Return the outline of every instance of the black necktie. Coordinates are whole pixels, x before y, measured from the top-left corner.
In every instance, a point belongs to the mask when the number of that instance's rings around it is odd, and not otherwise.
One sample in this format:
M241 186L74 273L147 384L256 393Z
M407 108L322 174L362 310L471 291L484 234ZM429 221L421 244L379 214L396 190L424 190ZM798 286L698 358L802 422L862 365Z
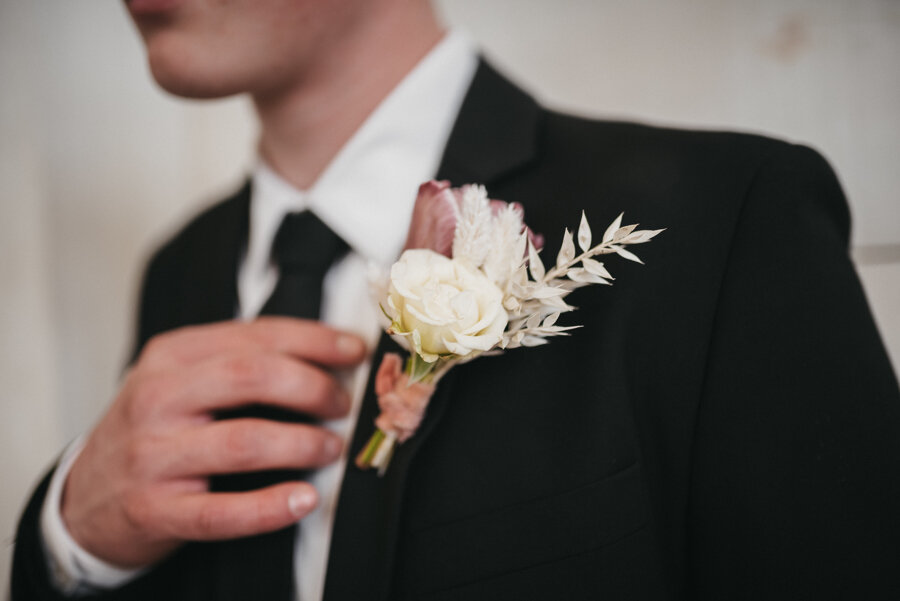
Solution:
M274 239L272 249L272 259L279 269L279 281L260 312L265 315L281 315L312 319L319 318L323 278L330 267L348 249L347 244L311 212L306 211L299 213L291 213L285 216Z
M348 250L347 244L314 215L306 211L286 215L273 241L272 260L279 268L279 279L273 292L261 310L261 314L317 319L320 313L323 279L330 266ZM254 589L260 595L253 598L287 598L290 589L282 590L282 583L292 583L293 563L294 527L274 532L220 543L214 549L221 556L216 562L218 590L217 598L235 598L235 591ZM260 488L284 481L304 478L306 473L295 469L233 474L213 478L212 489L219 491L244 491ZM308 416L271 406L252 405L220 413L219 418L257 418L289 422L309 422ZM261 581L259 574L267 574Z
M347 244L312 213L305 211L286 215L273 241L272 257L279 269L279 279L274 290L262 309L260 314L289 316L317 320L320 311L323 279L330 266L349 249ZM269 471L227 475L219 479L215 486L219 490L247 490L259 488L283 481L303 477L299 470L269 470ZM310 422L307 416L281 408L267 405L252 405L245 407L219 412L219 418L254 418L288 422Z

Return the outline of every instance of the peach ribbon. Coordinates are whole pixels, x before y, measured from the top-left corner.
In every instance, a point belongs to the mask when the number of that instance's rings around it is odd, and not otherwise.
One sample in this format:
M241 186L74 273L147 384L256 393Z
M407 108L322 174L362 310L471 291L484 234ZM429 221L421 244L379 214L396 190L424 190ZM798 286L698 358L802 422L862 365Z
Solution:
M410 438L416 431L422 420L429 401L435 389L434 385L421 382L409 383L409 378L403 371L401 356L394 353L386 353L378 369L375 380L375 390L381 412L374 423L382 432L394 434L400 443Z

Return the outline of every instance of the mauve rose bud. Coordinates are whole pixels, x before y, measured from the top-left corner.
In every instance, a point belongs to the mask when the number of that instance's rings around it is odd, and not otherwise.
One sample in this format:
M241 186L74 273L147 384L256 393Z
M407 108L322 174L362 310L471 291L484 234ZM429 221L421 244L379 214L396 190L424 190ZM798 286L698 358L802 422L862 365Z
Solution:
M542 234L537 233L533 232L530 228L526 227L529 239L535 249L540 250L544 247L544 238Z
M414 207L407 239L403 250L422 248L432 250L449 258L451 257L454 234L462 201L463 188L452 188L449 181L439 181L431 180L420 185ZM525 228L532 243L536 249L542 249L544 240L543 236ZM495 216L506 207L507 203L501 200L490 200L491 210ZM524 208L518 203L511 203L521 214Z
M408 235L404 249L426 248L450 258L457 219L459 201L448 181L436 181L432 180L420 185L414 208Z

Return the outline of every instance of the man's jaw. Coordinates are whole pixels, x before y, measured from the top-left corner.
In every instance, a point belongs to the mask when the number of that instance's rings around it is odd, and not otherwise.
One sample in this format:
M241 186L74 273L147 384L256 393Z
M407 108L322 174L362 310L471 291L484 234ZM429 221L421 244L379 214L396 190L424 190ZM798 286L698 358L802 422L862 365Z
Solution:
M172 12L182 4L184 0L125 0L128 9L131 14L136 17L140 15L160 15Z

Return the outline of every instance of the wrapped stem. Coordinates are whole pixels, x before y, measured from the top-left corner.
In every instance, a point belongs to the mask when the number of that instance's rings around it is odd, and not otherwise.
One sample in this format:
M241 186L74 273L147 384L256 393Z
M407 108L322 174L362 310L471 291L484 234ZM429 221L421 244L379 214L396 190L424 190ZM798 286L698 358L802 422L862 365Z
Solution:
M383 358L375 378L375 390L381 412L375 422L377 429L357 457L355 463L361 469L377 468L380 476L386 470L396 446L411 437L421 422L428 403L435 388L434 384L414 380L417 366L422 367L414 358L407 362L405 372L401 367L403 363L399 355L388 353ZM429 375L434 366L429 366L424 375Z
M392 457L397 440L397 436L392 433L386 433L380 429L376 430L356 459L355 464L361 469L377 468L379 476L383 476Z

